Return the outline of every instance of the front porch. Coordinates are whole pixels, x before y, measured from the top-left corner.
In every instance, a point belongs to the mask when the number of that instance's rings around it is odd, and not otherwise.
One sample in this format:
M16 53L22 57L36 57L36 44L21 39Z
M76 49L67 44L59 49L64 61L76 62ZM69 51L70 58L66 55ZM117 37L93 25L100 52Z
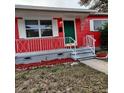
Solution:
M25 56L30 54L31 55L45 54L48 53L46 54L51 53L57 51L68 51L73 48L76 47L77 47L77 43L70 37L65 37L67 38L61 37L53 37L49 38L44 38L28 39L16 39L15 42L15 46L16 56L18 56L25 55Z
M87 35L85 41L86 39L86 45L84 46L79 47L77 43L71 38L67 37L65 38L61 37L60 39L60 37L56 38L51 38L35 39L28 39L16 40L16 64L25 63L23 64L38 62L57 59L71 58L75 60L79 59L83 59L83 60L85 59L94 58L95 54L95 42L93 37L89 35ZM65 43L65 42L66 39L66 42L69 42L67 43ZM72 42L73 40L73 44Z
M44 9L46 8L41 7L38 9L32 9L28 8L28 10L26 7L23 9L18 6L17 5L16 12L16 18L15 22L16 24L16 28L15 32L16 34L15 45L16 59L16 63L21 63L36 62L37 59L41 61L42 60L50 60L60 58L71 58L75 60L79 59L80 58L85 58L95 56L95 42L93 37L89 35L91 35L92 34L83 31L83 26L85 18L92 12L96 12L95 11L89 10L66 9L60 8L60 9L56 11L56 9L51 10L51 8ZM36 59L35 61L32 59Z

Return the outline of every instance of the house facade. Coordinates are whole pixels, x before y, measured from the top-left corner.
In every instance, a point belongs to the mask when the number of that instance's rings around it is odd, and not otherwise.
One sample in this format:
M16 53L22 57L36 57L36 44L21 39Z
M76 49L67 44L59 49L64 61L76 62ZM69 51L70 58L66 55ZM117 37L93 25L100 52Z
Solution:
M83 9L67 8L62 8L48 7L36 6L16 5L15 14L15 47L16 57L22 57L36 55L46 55L52 53L60 54L59 53L72 50L75 57L76 57L77 53L76 51L79 49L84 48L89 48L95 55L95 48L99 48L100 46L100 33L98 30L101 25L107 22L107 14L101 13L95 13L98 11L92 10Z

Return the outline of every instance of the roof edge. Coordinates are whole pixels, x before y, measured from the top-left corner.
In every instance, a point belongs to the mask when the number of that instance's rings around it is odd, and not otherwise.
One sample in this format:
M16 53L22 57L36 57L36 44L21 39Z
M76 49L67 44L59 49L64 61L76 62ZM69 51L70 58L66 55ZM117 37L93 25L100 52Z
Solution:
M16 3L15 8L16 9L25 9L38 10L42 10L46 11L44 10L49 11L61 11L65 12L63 11L68 12L83 12L81 13L85 12L90 13L94 13L99 12L97 10L85 9L71 8L67 8L55 7L51 7L39 6L25 5L17 5Z
M106 12L97 12L95 13L90 13L90 15L104 15L108 16L108 13Z

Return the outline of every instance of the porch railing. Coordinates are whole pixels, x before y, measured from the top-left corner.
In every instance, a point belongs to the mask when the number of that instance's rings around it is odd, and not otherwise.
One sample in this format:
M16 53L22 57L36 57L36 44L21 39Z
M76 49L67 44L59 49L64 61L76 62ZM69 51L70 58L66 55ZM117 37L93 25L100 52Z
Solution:
M76 43L74 39L70 37L64 37L66 38L62 37L53 37L51 38L42 38L28 39L16 39L15 42L15 49L16 53L20 53L31 52L37 52L50 50L61 49L66 49L64 48L69 49L75 52L76 52ZM66 41L68 42L65 42Z
M96 41L94 37L92 36L94 35L86 35L86 47L90 48L91 50L94 54L95 56L95 41Z

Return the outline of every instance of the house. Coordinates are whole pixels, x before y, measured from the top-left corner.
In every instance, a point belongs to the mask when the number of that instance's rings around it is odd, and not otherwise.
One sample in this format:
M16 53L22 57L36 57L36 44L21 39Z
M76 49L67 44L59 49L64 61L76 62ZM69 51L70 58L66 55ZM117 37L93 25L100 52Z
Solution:
M95 56L95 49L100 47L100 33L98 29L103 23L107 22L107 14L105 13L99 13L98 14L96 10L85 9L71 8L48 7L44 6L21 5L15 5L15 46L16 62L17 64L22 63L28 63L41 60L49 60L67 58L72 58L76 60L79 59L85 59L94 58Z

